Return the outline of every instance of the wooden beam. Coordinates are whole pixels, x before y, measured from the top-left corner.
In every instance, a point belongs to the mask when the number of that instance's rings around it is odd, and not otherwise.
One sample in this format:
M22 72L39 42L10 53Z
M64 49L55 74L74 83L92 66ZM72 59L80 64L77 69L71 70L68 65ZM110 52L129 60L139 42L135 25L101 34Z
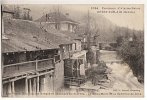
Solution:
M36 63L35 70L39 69L38 68L38 60L36 60Z
M36 94L36 78L33 78L33 94Z
M12 94L14 97L15 93L15 85L13 80L12 82Z
M40 86L39 81L39 76L37 76L37 93L41 92L40 91L40 87L38 86Z
M77 67L76 65L77 69L77 77L79 77L78 70L79 70L78 67L79 63L78 65L79 61L78 63L78 59L76 60L77 62Z
M28 95L28 80L29 79L25 78L25 94Z
M11 83L10 81L8 84L8 96L11 96L12 92Z
M30 78L29 81L29 94L32 94L32 83Z
M25 77L29 78L27 79L39 76L53 72L54 70L52 68L52 70L44 72L45 73L42 73L34 72L30 74L35 74L36 73L38 75L33 75L26 77L28 76L27 75L27 73L23 75L20 76L22 77L14 77L13 79L11 78L5 78L1 79L4 81L1 83L5 84L13 81L19 80L25 78L27 78ZM46 70L48 70L47 68ZM29 74L29 73L28 72L28 74ZM5 82L5 80L6 80L6 81Z
M26 61L28 62L24 62L13 64L5 65L2 67L6 67L19 65L31 63L35 63L37 61ZM51 58L47 59L37 60L38 62L50 60L53 60L55 58Z
M28 78L31 78L40 76L50 73L54 72L54 70L53 70L46 72L42 73L38 73L37 75L28 76Z
M2 83L5 84L10 82L19 80L27 77L25 76L21 76L23 77L18 77L20 78L16 77L13 79L11 79L4 81L4 79Z

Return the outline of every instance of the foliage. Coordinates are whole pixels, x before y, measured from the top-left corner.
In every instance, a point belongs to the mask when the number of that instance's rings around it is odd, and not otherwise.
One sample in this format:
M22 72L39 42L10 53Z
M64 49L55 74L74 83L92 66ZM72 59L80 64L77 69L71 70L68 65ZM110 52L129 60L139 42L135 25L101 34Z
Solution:
M108 68L104 62L103 62L99 63L99 65L95 66L94 66L86 70L86 73L87 79L91 80L92 84L97 85L99 81L104 79L108 79L106 74L105 73L107 69Z
M118 36L116 40L117 44L117 46L121 46L122 40L123 42L123 37L122 36Z
M90 48L87 53L86 59L88 60L86 61L92 65L94 60L94 54Z
M33 20L32 16L30 14L30 9L28 12L23 10L18 6L17 5L14 9L14 16L12 16L16 19L30 20L31 22ZM28 8L27 7L27 9L28 9Z
M132 70L134 75L137 77L139 82L143 82L144 80L144 45L143 41L140 40L135 37L137 36L133 37L133 41L129 41L128 39L124 39L121 44L121 45L118 50L118 55L129 65Z
M20 7L18 6L14 8L14 18L16 19L20 19L21 15L20 17Z

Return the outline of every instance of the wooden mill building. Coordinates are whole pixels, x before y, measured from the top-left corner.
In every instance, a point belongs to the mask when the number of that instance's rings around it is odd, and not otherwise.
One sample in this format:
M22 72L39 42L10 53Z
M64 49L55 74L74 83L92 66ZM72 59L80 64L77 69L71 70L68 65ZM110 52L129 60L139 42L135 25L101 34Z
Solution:
M25 21L20 19L7 18L3 16L2 15L3 20L2 43L2 68L1 66L2 72L2 96L28 95L35 94L46 93L58 90L64 86L64 63L62 59L61 58L61 54L59 46L60 45L54 41L58 41L60 44L70 42L52 34L49 34L43 30L37 25L34 22L26 20ZM1 12L4 13L6 12Z
M58 27L61 29L56 28L56 24L53 24L54 20L52 19L52 22L40 22L42 21L36 22L27 20L17 19L13 19L13 12L7 9L8 14L12 15L12 17L8 17L2 16L2 59L2 96L31 95L38 95L41 93L46 93L55 92L62 88L66 84L72 85L74 83L76 83L76 81L71 82L72 84L69 84L69 81L73 80L73 78L78 79L84 78L87 67L86 55L87 51L82 49L81 46L82 38L79 37L74 31L78 24L74 21L70 19L65 16L62 16L62 20ZM2 12L4 16L5 13L3 7ZM55 25L55 28L50 27L50 24L54 26ZM52 13L52 18L55 16Z

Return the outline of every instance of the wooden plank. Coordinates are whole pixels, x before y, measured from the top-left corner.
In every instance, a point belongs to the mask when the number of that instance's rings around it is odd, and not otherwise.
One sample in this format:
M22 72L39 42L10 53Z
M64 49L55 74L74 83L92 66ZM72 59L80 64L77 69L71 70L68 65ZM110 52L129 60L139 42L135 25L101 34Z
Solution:
M40 91L39 89L40 89L39 85L40 87L39 82L39 76L37 76L37 93L41 92Z
M25 82L25 92L27 96L28 93L28 79L26 77Z
M32 86L31 77L29 80L29 94L32 94Z
M36 78L33 78L33 94L36 94Z
M29 73L25 73L24 75L20 75L20 77L18 76L15 77L13 79L9 77L9 78L4 78L2 79L4 81L2 82L3 84L9 83L9 82L16 81L27 77L29 79L29 78L37 77L37 76L45 75L45 74L51 73L55 71L53 69L48 72L41 73L40 74L38 72L35 72L30 74L37 74L37 75L31 75L31 76L27 76L27 74L29 74ZM45 70L48 70L48 69L45 69ZM43 70L40 70L40 71L43 71ZM49 68L50 69L50 68ZM6 80L6 81L5 81Z
M25 76L21 77L17 78L17 77L13 79L11 79L4 81L3 79L2 84L10 83L8 82L16 81L27 77Z
M15 92L15 88L14 81L12 81L12 93L14 96Z
M34 61L30 61L18 63L14 64L4 65L3 68L13 66L25 64L30 63L35 63L36 62L36 60ZM37 60L38 61L37 62L50 60L53 60L55 58L51 58L47 59Z
M39 73L36 75L28 76L28 78L31 78L40 76L54 72L54 70L51 70L51 71L43 73Z
M8 96L11 96L12 90L11 86L11 82L9 82L8 85Z

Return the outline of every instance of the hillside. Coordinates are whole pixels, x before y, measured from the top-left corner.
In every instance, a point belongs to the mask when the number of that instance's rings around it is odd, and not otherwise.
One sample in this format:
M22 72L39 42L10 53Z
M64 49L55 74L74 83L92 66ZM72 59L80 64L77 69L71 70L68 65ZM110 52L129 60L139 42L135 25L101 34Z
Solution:
M102 15L98 14L91 14L90 17L91 17L90 21L91 25L90 25L92 28L92 31L93 31L92 34L96 34L96 32L97 32L98 36L99 34L98 41L102 42L109 41L109 42L116 41L116 40L118 36L122 36L136 34L138 38L139 37L142 41L144 36L143 34L145 33L143 31L135 30L130 29L126 27L121 27L116 25L111 21L106 18ZM79 32L78 30L77 34L82 34L82 36L85 32L86 26L86 22L87 20L86 15L82 14L77 17L76 15L76 17L73 15L69 16L80 23ZM92 27L96 27L97 28L94 28ZM94 30L98 30L96 31ZM77 14L78 16L78 13Z

